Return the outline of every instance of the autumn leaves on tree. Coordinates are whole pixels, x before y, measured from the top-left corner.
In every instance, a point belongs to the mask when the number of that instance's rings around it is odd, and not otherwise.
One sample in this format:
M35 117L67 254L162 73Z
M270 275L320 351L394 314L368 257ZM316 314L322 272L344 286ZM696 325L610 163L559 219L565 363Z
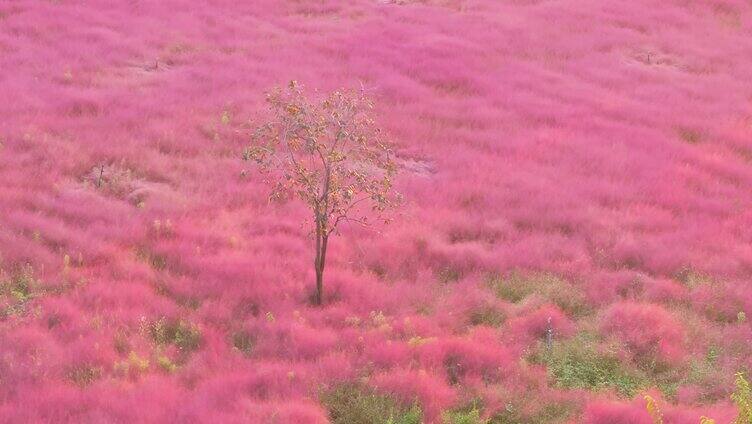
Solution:
M284 88L276 88L267 95L269 114L263 124L256 127L251 136L251 143L243 152L243 159L254 161L272 184L271 199L296 197L312 211L311 232L315 239L315 261L316 285L313 303L319 305L323 302L323 279L329 239L345 221L365 226L371 224L369 218L386 219L385 213L399 203L400 195L394 191L393 180L397 169L391 149L372 117L373 103L363 90L338 90L317 101L306 97L300 85L292 81Z

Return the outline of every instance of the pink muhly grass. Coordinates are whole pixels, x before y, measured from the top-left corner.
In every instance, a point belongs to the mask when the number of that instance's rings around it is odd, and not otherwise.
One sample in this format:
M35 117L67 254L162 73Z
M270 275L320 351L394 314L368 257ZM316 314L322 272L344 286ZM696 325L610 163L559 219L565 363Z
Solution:
M374 387L421 406L428 422L440 422L443 411L464 406L469 389L487 403L486 415L503 410L508 402L533 415L537 407L575 399L567 420L590 423L650 422L642 403L613 400L604 394L560 389L548 381L546 367L526 362L551 329L554 343L593 329L620 348L619 358L660 360L679 375L692 363L706 363L711 346L718 356L698 382L679 379L675 403L664 408L666 422L696 422L701 414L726 423L735 413L726 400L733 373L750 366L752 238L750 61L750 6L743 0L688 2L430 0L384 1L220 1L199 7L185 0L154 2L44 2L22 0L0 3L0 267L6 272L28 264L37 280L32 289L0 287L0 422L258 422L274 417L280 422L323 423L329 419L316 390L364 378ZM321 309L309 307L311 241L298 224L308 213L293 203L268 203L265 186L239 161L244 124L258 115L266 88L293 79L321 92L363 84L377 100L376 118L393 139L403 175L397 183L407 203L392 227L368 231L348 226L331 247L331 302ZM578 316L539 292L514 302L499 297L485 280L518 269L561 276L589 307ZM158 343L148 327L161 320L199 331L201 342L191 349L179 348L185 335Z

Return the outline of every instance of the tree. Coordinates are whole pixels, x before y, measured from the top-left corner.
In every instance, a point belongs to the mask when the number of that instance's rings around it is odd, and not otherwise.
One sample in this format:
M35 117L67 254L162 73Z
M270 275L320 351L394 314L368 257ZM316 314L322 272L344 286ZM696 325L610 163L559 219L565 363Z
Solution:
M270 113L264 123L256 128L251 137L251 143L243 153L243 159L254 161L263 173L270 175L273 186L269 200L294 197L302 201L312 212L312 233L315 238L315 259L316 287L313 302L319 306L323 300L323 280L329 237L337 232L340 224L348 222L369 226L369 214L384 218L385 212L399 203L400 195L393 190L393 179L397 170L390 147L372 118L373 103L363 90L336 90L322 99L313 101L306 97L300 85L293 80L284 88L276 88L267 94L266 100Z

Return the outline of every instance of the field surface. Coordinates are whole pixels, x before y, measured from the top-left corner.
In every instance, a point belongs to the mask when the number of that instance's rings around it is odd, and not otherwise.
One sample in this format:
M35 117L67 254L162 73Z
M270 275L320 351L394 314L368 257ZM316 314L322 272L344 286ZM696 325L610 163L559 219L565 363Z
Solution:
M703 415L728 424L738 413L730 398L736 372L752 372L752 4L747 0L303 0L289 1L3 0L0 9L0 422L101 423L306 423L383 422L418 414L425 423L653 423L644 395L650 394L667 423L698 423ZM397 184L406 201L391 223L366 230L351 225L331 240L324 306L312 307L313 245L302 223L310 213L298 202L268 202L269 187L240 154L250 138L246 129L264 107L264 92L291 79L320 94L341 87L365 87L376 101L376 120L393 141L401 169Z

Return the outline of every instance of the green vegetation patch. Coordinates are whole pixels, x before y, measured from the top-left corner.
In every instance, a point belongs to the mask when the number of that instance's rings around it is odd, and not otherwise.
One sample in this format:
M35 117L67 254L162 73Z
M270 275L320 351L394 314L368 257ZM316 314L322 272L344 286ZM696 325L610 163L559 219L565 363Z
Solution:
M697 144L703 141L703 133L699 130L691 128L682 127L677 129L677 133L681 140L687 143L692 144Z
M447 266L437 270L435 273L438 281L443 284L453 283L459 281L463 277L463 273L458 269L452 266Z
M458 409L445 412L442 416L442 420L443 424L488 424L490 420L482 418L481 411L476 402L472 404Z
M138 247L135 252L137 258L142 261L146 263L153 269L156 271L163 271L167 268L168 264L168 259L166 255L156 252L152 250L147 247Z
M103 371L101 367L85 364L70 367L66 373L66 377L72 382L80 387L84 387L92 383L101 377Z
M742 372L738 372L735 381L736 388L731 397L738 410L738 415L733 424L743 424L752 423L752 388Z
M154 342L158 345L166 345L170 344L175 346L183 352L189 352L197 350L201 346L202 340L201 332L198 326L185 320L170 320L163 317L158 320L150 323L146 327L146 331Z
M357 384L344 384L322 394L320 401L328 409L330 421L334 424L420 424L423 422L422 412L417 404L405 405L397 401L391 396L379 393L363 385Z
M555 344L549 349L542 348L537 359L548 367L549 376L559 387L575 389L585 389L594 391L612 389L622 396L631 398L647 385L647 380L640 372L625 367L622 360L615 355L597 350L597 344L593 338L581 334L570 340Z
M590 311L587 300L582 292L568 281L549 273L525 273L514 272L508 275L492 274L487 277L486 282L488 286L500 298L513 303L518 303L533 295L538 296L555 304L569 315L577 317L587 315Z
M239 351L242 354L247 357L251 356L256 343L255 337L250 333L246 331L238 331L233 334L231 338L233 347Z
M34 276L33 268L28 264L19 267L9 274L0 270L0 318L15 315L24 315L27 310L28 303L41 293L40 283Z
M176 371L178 367L168 356L164 355L157 355L157 364L159 368L168 373L171 373Z
M503 324L507 318L504 312L492 305L483 305L470 311L469 320L470 324L474 326L481 325L485 325L493 327L497 327Z
M577 409L576 405L570 402L548 402L538 410L532 413L527 413L519 410L510 405L506 408L498 412L489 419L485 424L519 424L542 423L551 424L569 422L572 416Z

